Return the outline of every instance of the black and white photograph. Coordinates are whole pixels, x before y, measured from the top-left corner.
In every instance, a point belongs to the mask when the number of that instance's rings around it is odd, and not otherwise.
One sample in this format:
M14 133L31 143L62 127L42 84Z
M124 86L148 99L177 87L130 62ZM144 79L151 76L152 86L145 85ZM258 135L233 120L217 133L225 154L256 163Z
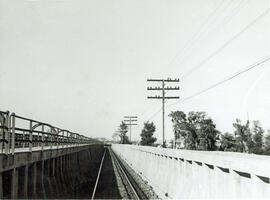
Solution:
M0 199L154 199L270 199L270 0L0 0Z

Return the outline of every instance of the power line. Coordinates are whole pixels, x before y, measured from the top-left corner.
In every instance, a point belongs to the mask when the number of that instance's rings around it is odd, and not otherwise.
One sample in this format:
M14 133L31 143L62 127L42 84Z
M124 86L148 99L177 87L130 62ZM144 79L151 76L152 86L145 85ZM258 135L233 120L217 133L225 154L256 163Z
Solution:
M183 57L185 55L182 55L183 58L181 60L181 61L177 63L180 64L184 62L190 55L193 51L192 52L192 48L189 52L185 50L187 50L193 47L195 43L194 41L195 41L202 37L201 36L205 34L205 30L207 30L207 29L203 27L211 26L210 25L215 23L216 20L217 22L217 18L214 18L211 23L205 23L198 32L194 35L193 39L189 42L190 45L186 47L187 46L184 46L184 50L182 51L187 52L187 53L185 57ZM236 14L238 13L234 11L236 11L240 8L243 3L247 3L245 2L249 0L243 0L238 2L240 2L240 3L232 9L232 13L224 17L226 18L223 19L221 19L221 23L217 26L212 29L217 29L218 27L222 25L223 26L229 22L232 17ZM219 13L223 13L222 9L216 8L215 12L219 10ZM228 8L228 5L232 3L233 2L229 2L227 5ZM226 22L222 22L225 20L226 19ZM210 21L210 19L206 21ZM217 6L220 7L220 6L221 5ZM194 36L197 35L197 37Z
M269 12L269 8L257 17L251 22L247 25L240 31L236 34L230 39L227 41L221 46L211 54L207 57L201 61L201 62L191 69L185 74L183 75L182 79L189 77L193 72L197 70L202 66L208 61L212 58L219 53L232 42L236 39L243 33L251 27L258 21L263 17Z
M227 46L232 42L239 36L253 25L261 18L269 12L269 8L265 11L251 22L246 26L239 32L236 35L226 42L219 48L210 55L189 71L183 76L183 78L187 78L189 76L195 71L198 69L209 60L224 49ZM162 110L160 109L152 115L148 120L152 119L155 116ZM234 9L236 10L243 5L241 3ZM225 19L227 24L230 20L230 17ZM146 113L147 110L152 107L152 106L150 107L144 111L142 115ZM187 98L185 98L181 100L181 102L185 100ZM203 24L202 26L204 26ZM169 106L171 106L170 104ZM176 59L176 56L175 57Z
M233 15L237 15L239 11L240 8L246 3L248 3L246 2L250 0L241 0L243 1L238 1L240 2L232 11L232 13L225 18L224 19L222 24L219 25L225 26L223 25L226 24L230 22L232 18Z
M217 29L221 26L225 27L224 26L228 23L230 22L230 21L233 17L235 15L239 12L236 12L240 10L238 9L245 3L247 3L243 0L242 1L238 1L240 2L237 6L232 9L232 13L229 15L225 16L225 18L220 22L223 22L217 25L217 26L213 28L214 29L212 30ZM186 60L188 60L186 59L191 56L189 55L194 51L190 51L184 58L182 58L181 62L177 63L179 64L181 64ZM198 38L196 39L198 39L204 34L200 34ZM190 47L194 46L194 42L193 45Z
M190 40L185 44L183 50L181 51L179 50L178 52L171 60L168 64L168 66L172 64L174 60L178 57L181 52L183 52L183 56L185 52L193 46L194 42L194 40L198 40L201 36L203 33L203 31L209 24L211 17L214 17L216 12L221 9L222 5L224 2L224 0L222 0L207 18L201 25L198 30L194 33ZM223 22L216 27L215 28L215 29L228 23L229 23L233 16L237 14L239 10L243 5L245 3L250 0L242 0L237 6L233 8L232 13L232 14L225 16L226 17L222 20L226 22ZM140 116L142 116L149 110L155 106L151 105L140 114ZM184 58L182 58L180 63L184 62ZM228 6L231 2L230 2L226 5Z
M185 98L184 98L177 102L172 104L168 105L168 107L181 103L199 95L222 84L227 82L238 76L255 68L265 63L270 60L270 56L267 56L267 57L259 61L254 64L250 65L244 69L228 77L223 80L216 83L204 89L189 96Z
M150 116L147 121L148 121L157 115L162 109L161 107L158 111L156 111L152 116L151 114L151 118Z
M189 96L184 98L177 102L169 105L166 107L170 107L180 103L182 103L197 96L210 90L233 79L240 75L253 69L269 61L270 59L270 55L253 64L248 66L242 70L220 81L204 89L193 94ZM156 116L161 110L161 108L151 116L148 120L149 120Z
M182 55L183 54L189 49L191 45L194 41L196 39L199 37L202 31L207 25L208 24L209 24L210 19L215 15L222 5L224 1L225 0L221 0L215 9L211 12L209 16L207 16L206 20L202 23L196 32L192 35L191 39L186 42L183 48L181 48L171 60L168 65L171 65L174 61L179 55L182 51Z

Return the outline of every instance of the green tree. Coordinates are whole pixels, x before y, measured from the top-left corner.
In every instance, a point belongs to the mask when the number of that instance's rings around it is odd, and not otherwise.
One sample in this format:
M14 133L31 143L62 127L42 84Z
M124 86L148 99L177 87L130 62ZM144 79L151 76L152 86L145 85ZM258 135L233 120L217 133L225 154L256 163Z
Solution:
M184 142L184 146L186 149L195 150L197 149L197 139L196 126L192 123L194 122L196 118L191 111L188 116L182 111L172 111L169 115L173 124L174 136L175 134L175 139L182 137Z
M240 119L236 119L236 123L233 123L233 127L235 128L235 135L237 147L237 151L240 152L250 152L251 148L253 147L252 134L249 127L249 121L247 121L247 123L242 125Z
M141 136L141 140L140 144L143 145L148 146L152 146L157 139L154 136L153 138L154 131L155 133L156 128L153 122L149 123L151 122L148 122L148 121L144 123L144 129L143 127L142 131L140 135Z
M130 144L130 142L127 136L126 135L127 131L128 133L128 126L122 121L119 127L119 131L117 132L121 133L119 135L121 139L120 143L123 144Z
M200 126L197 132L198 136L198 142L199 140L198 146L198 150L204 150L213 151L217 149L216 143L219 139L219 136L220 132L216 129L216 125L213 123L212 119L208 118L209 119L204 119L200 122Z
M188 113L187 122L188 123L187 128L187 135L186 145L187 149L195 150L199 150L197 149L203 150L203 148L199 148L200 139L202 140L204 139L202 133L201 136L202 136L199 140L199 134L200 128L204 119L205 119L206 115L204 112L195 112L193 111ZM203 143L202 141L201 144Z
M235 138L232 134L226 132L226 133L221 135L220 146L220 150L223 151L231 151L233 152L237 151L237 147L236 143Z
M268 132L264 139L264 154L269 155L270 155L270 130L268 130Z
M250 150L251 153L258 154L263 154L263 135L264 131L262 127L261 126L259 121L254 121L253 124L254 124L253 131L252 142L252 146Z
M187 122L187 118L186 114L182 111L174 111L176 112L171 112L169 115L170 118L171 116L171 120L173 124L173 128L175 141L180 138L186 138L187 136L186 134L187 130L187 126L188 126Z
M217 148L216 143L217 139L218 141L219 132L216 128L216 126L213 122L211 118L206 118L206 116L205 112L190 112L189 111L188 116L182 111L174 111L169 114L169 115L172 119L174 134L175 134L175 138L182 137L184 141L184 146L186 149L197 150L214 150Z

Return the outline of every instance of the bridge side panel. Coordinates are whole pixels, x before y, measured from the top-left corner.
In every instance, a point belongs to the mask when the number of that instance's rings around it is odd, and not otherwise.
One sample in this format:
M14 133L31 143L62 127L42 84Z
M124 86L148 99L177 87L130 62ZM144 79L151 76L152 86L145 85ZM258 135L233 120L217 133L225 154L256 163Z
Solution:
M167 149L130 145L113 144L112 148L116 153L129 163L131 167L141 175L154 189L159 196L163 198L167 197L176 198L261 198L270 197L270 185L269 178L270 176L268 168L270 165L270 157L237 153L221 152L212 152L194 151Z
M99 164L104 150L103 145L99 144L95 145L91 145L80 147L75 147L58 150L51 150L20 153L16 153L13 155L0 154L0 199L6 198L9 199L26 198L37 199L57 198L64 199L81 198L85 199L90 198L91 193L91 189L94 185Z

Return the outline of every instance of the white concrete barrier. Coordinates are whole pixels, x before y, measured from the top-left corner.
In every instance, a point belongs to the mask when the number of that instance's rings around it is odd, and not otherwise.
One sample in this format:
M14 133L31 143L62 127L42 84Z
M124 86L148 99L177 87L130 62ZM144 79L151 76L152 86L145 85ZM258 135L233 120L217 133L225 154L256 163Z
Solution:
M157 194L163 198L171 198L175 199L184 198L266 198L270 199L270 156L264 156L247 154L230 152L220 152L198 151L180 150L141 146L129 145L113 144L112 149L119 155L152 186Z

